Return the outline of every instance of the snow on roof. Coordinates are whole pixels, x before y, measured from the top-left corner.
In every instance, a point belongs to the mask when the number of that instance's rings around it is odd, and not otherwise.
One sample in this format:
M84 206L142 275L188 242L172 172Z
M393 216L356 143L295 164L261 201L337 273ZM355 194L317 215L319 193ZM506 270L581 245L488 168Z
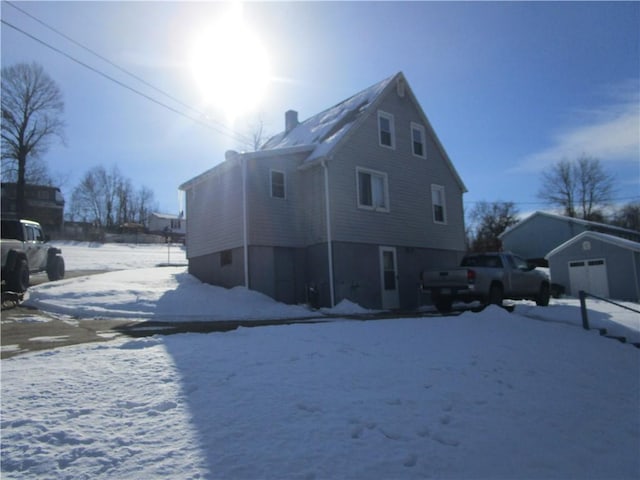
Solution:
M269 139L262 147L260 151L277 149L305 145L312 145L316 147L306 161L310 161L327 155L340 140L362 116L380 95L392 80L402 74L398 73L381 81L326 110L317 114L298 124L288 132L284 131Z
M640 243L629 240L612 235L591 231L586 231L579 234L567 241L563 243L548 253L544 259L548 259L562 250L573 244L588 238L596 239L631 251L640 252Z

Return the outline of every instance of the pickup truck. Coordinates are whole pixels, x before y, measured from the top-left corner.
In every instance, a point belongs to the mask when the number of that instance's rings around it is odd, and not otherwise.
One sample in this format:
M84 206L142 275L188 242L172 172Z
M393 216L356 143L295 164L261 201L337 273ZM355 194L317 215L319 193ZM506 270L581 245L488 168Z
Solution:
M58 280L64 277L65 271L65 265L60 249L51 246L47 243L49 239L44 233L39 223L28 220L1 220L1 257L2 267L1 271L2 291L21 293L25 292L29 286L30 274L45 271L47 272L49 280Z
M518 256L508 253L481 253L467 255L462 260L459 268L439 271L423 271L421 275L422 289L430 292L432 300L438 311L445 313L451 311L453 302L457 300L465 302L479 301L485 304L494 304L501 305L504 299L527 299L534 300L538 306L548 306L550 295L550 281L546 273L537 269Z

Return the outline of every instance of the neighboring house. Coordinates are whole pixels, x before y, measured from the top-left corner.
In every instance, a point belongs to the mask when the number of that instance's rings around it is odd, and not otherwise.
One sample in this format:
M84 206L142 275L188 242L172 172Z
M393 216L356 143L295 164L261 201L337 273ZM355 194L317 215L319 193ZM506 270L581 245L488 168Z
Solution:
M46 234L62 232L63 218L65 201L59 188L48 186L27 184L25 187L25 204L24 218L39 222L44 227ZM3 218L11 218L17 215L17 210L16 206L17 200L17 187L16 183L3 183L1 185L1 213Z
M504 250L513 252L532 262L546 266L545 257L550 251L579 234L586 231L591 231L603 233L631 240L636 242L640 241L640 232L595 222L543 212L536 212L508 229L499 236Z
M182 215L177 215L163 214L154 212L149 215L148 224L148 229L149 233L171 236L172 241L181 241L185 238L186 232L186 218Z
M369 308L412 308L419 304L419 275L422 270L457 265L465 250L465 235L462 197L466 189L402 73L399 73L300 123L294 110L285 113L285 131L270 139L259 151L247 153L227 152L225 161L180 186L185 192L189 223L187 227L187 253L189 272L203 281L227 287L242 285L288 303L308 302L321 306L333 306L345 298Z
M580 290L602 297L634 301L640 301L640 243L614 236L597 232L585 231L549 252L546 258L549 262L550 272L553 282L565 286L567 293L577 297Z

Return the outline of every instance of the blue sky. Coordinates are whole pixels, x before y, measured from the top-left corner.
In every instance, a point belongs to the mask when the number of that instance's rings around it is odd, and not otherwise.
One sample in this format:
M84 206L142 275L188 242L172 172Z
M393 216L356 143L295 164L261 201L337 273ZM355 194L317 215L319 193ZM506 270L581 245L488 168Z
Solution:
M272 67L264 98L254 109L230 121L229 114L204 99L188 64L195 34L229 14L230 3L167 2L18 2L18 7L174 97L180 104L130 77L44 27L3 1L1 18L112 77L176 109L213 124L213 129L166 109L89 70L3 24L1 32L2 65L38 61L59 85L65 98L66 145L55 145L44 157L68 199L83 174L94 165L117 166L135 185L151 187L162 212L175 214L181 209L177 186L223 160L226 149L245 149L234 133L247 134L260 118L269 135L283 130L285 110L296 109L303 120L398 71L403 71L430 121L466 185L465 204L470 208L478 201L514 201L522 213L544 208L537 198L542 169L563 158L573 159L582 153L600 158L607 170L616 176L616 196L622 204L640 197L640 2L513 3L393 2L247 3L241 10L246 27L259 42Z

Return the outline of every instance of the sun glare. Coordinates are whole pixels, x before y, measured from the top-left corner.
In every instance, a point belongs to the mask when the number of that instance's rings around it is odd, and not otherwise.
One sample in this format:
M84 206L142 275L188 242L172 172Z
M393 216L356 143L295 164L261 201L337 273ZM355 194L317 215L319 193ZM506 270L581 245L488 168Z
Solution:
M222 110L228 118L232 120L257 108L265 94L271 76L269 60L264 44L242 18L242 9L236 8L227 15L200 32L194 39L189 61L191 70L205 102L213 108Z

